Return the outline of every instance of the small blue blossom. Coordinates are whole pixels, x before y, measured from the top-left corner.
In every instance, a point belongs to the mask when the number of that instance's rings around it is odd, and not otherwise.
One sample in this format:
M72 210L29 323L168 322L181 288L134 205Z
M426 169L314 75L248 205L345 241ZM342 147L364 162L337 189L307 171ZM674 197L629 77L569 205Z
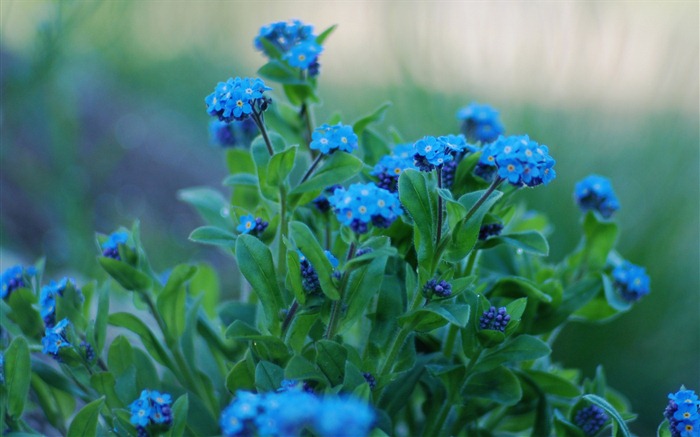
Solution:
M554 170L555 161L549 154L547 147L531 140L527 135L519 136L500 137L495 141L484 147L476 168L475 173L488 181L497 175L501 179L506 180L514 186L527 186L532 187L542 184L547 184L557 176Z
M305 291L309 293L313 293L321 289L320 282L316 271L310 261L305 257L301 251L297 251L299 255L301 275L302 275L302 285ZM339 263L338 259L329 251L325 249L324 253L334 269L338 267Z
M113 233L108 236L107 240L104 241L101 246L102 251L102 256L115 259L117 260L121 260L119 253L118 248L120 244L126 244L128 239L128 233L119 231Z
M80 293L74 279L64 277L60 282L50 281L49 285L44 285L41 290L39 302L41 315L47 328L54 327L55 321L56 297L62 297L65 290L69 284Z
M67 338L66 330L70 324L69 319L63 319L54 326L46 328L44 337L42 339L43 353L51 355L55 358L58 358L59 350L62 348L71 346Z
M618 200L608 179L598 175L589 175L575 185L574 196L576 202L582 211L592 210L597 211L605 218L610 218L620 207Z
M444 280L439 281L435 279L430 279L423 287L423 295L428 298L434 295L443 298L449 297L452 293L452 289L451 284Z
M240 222L236 229L242 234L261 235L270 223L262 220L262 218L258 217L257 218L249 214L240 217Z
M283 56L283 59L287 61L291 66L303 69L308 69L312 64L316 62L318 57L323 50L322 46L316 43L313 39L302 41L302 42L296 45Z
M140 397L129 405L131 415L130 421L133 425L143 428L152 425L168 427L172 424L173 419L172 410L172 399L169 394L147 389L142 391Z
M389 227L403 212L397 195L381 188L373 183L359 184L350 185L347 190L342 188L336 189L333 195L329 199L337 218L342 224L350 227L354 232L361 234L367 232L367 226L370 222L379 227Z
M363 372L363 376L365 380L368 384L371 390L373 390L376 388L377 384L376 378L370 373L368 372Z
M379 179L377 186L393 193L398 192L398 180L402 172L407 169L415 169L414 161L411 154L407 153L408 156L402 156L394 154L383 156L375 166L371 174Z
M497 309L492 305L488 310L484 311L480 319L480 329L485 330L494 330L504 332L511 318L504 306Z
M136 400L129 406L131 414L130 421L133 425L145 427L149 424L150 417L152 410L151 403L146 399L140 398Z
M314 430L322 437L355 437L368 435L374 423L375 417L374 412L369 405L357 399L350 397L325 397L321 403L320 410L314 417Z
M607 414L599 407L595 405L591 405L578 411L574 419L574 421L578 427L582 429L585 435L590 436L595 436L608 420Z
M483 105L472 102L471 104L459 110L457 114L457 118L462 121L462 133L471 141L478 141L482 143L488 143L493 141L505 131L499 119L499 112L487 105Z
M235 120L241 121L252 115L258 116L268 107L271 101L268 97L264 96L265 91L271 90L271 88L266 86L262 80L258 78L244 78L236 77L235 79L230 78L225 82L220 82L215 88L214 92L205 98L205 102L207 106L207 111L210 115L215 116L221 121L230 122Z
M254 139L258 134L258 129L254 121L248 117L240 121L235 120L231 122L225 122L217 120L211 120L209 128L211 144L223 147L233 147L237 146L246 148L249 147Z
M624 299L630 302L636 301L650 292L650 280L644 268L631 263L629 261L625 261L621 264L613 269L612 275L616 287Z
M278 49L283 54L289 51L296 45L304 41L310 40L315 40L313 33L313 26L305 24L298 20L291 21L283 21L272 23L261 28L259 34L254 41L255 48L264 52L266 55L271 56L266 50L261 40L264 39L268 41Z
M30 277L36 274L34 267L25 268L20 265L16 265L5 270L2 274L1 278L2 284L0 292L0 298L5 299L15 290L19 288L27 287L29 284Z
M331 206L328 199L328 195L332 195L337 188L342 188L342 185L333 185L324 189L322 193L312 201L314 205L320 212L324 213L330 210Z
M316 128L312 134L312 140L309 147L314 150L318 150L323 154L327 155L339 150L351 153L358 147L358 137L353 131L351 126L339 123L333 126L324 124Z
M679 391L668 395L669 403L664 411L664 415L668 421L672 437L697 437L700 430L700 403L697 396L693 390L686 390L683 386Z

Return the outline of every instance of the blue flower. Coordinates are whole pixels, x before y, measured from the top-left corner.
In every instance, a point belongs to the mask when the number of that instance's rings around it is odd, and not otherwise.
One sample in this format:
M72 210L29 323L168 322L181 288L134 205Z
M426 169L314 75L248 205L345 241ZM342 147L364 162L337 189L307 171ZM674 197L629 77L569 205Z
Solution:
M0 292L0 298L5 299L15 290L19 288L27 287L29 284L30 277L36 274L34 267L25 268L20 265L16 265L5 270L2 274L1 278L2 284Z
M320 405L320 409L314 418L314 430L322 437L358 437L368 435L374 423L375 417L375 413L369 405L362 401L351 397L330 396L323 399Z
M504 332L511 318L504 306L497 309L492 305L488 310L484 311L480 319L480 329L485 330L494 330Z
M241 121L252 115L259 116L269 105L271 100L264 95L265 91L272 90L268 88L260 78L244 78L236 77L235 79L230 78L225 82L220 82L212 93L204 99L207 106L207 111L210 115L215 116L221 121L230 122L235 120Z
M312 293L321 289L320 282L316 271L308 259L304 256L302 252L298 250L302 280L302 285L305 291ZM338 259L329 251L325 249L324 253L334 269L338 267L339 263Z
M618 200L613 190L611 183L607 178L594 174L586 177L575 185L574 196L576 202L582 211L593 210L597 211L605 218L610 218L620 207Z
M328 199L328 195L333 193L337 188L342 188L342 185L333 185L324 189L322 193L312 201L314 205L320 212L324 213L330 210L331 205Z
M679 391L668 395L669 403L664 411L664 415L669 422L669 428L673 437L697 437L700 426L700 403L697 396L693 390L686 390L683 386Z
M49 285L44 285L41 290L39 302L41 315L47 328L50 328L54 326L55 322L56 296L62 297L65 290L69 284L80 293L74 279L64 277L60 282L50 281Z
M454 160L464 152L468 152L473 150L473 146L469 146L463 136L448 135L439 137L427 136L414 143L414 160L416 167L422 171L430 171L435 168L440 167Z
M317 59L320 54L323 50L322 46L316 43L314 39L308 39L296 45L283 56L283 59L287 61L291 66L303 69L308 69Z
M224 122L217 120L212 120L209 127L210 137L210 142L214 145L225 147L233 147L237 146L244 147L249 147L258 133L258 129L254 122L250 118L246 118L241 121Z
M46 328L44 337L42 339L43 353L52 355L56 359L60 349L66 347L70 347L71 345L67 339L66 330L70 324L69 319L63 319L54 326Z
M118 249L119 244L126 244L128 239L128 233L119 231L113 233L108 236L107 240L104 241L101 246L102 251L102 256L115 259L117 260L121 260Z
M371 222L377 227L389 227L403 212L397 195L381 188L373 183L359 184L350 185L347 190L342 188L336 189L333 195L329 199L338 220L343 224L349 227L358 234L366 233L368 229L367 225Z
M575 423L582 429L585 435L590 436L594 436L603 426L607 422L608 418L607 414L599 407L595 405L591 405L578 411L574 419Z
M650 290L650 280L643 267L635 265L628 261L626 261L614 268L612 275L616 287L624 299L630 302L636 301L645 295L649 294Z
M249 214L240 217L240 222L236 229L242 234L261 235L270 223L262 220L262 218L258 217L257 218Z
M554 170L555 161L549 154L547 147L531 140L527 135L519 136L500 137L495 141L485 146L482 150L482 154L477 164L476 174L487 180L492 179L495 175L515 186L527 186L532 187L542 184L547 184L557 176Z
M487 105L483 105L473 102L471 104L461 109L457 113L457 118L462 121L462 131L467 138L471 141L479 141L482 143L488 143L493 141L504 132L504 128L499 120L499 112Z
M402 172L406 169L415 169L413 155L409 152L404 156L395 154L383 156L375 166L371 174L375 176L379 179L378 186L395 194L398 190L398 180Z
M434 295L443 298L449 297L452 293L452 289L451 284L444 280L439 281L435 279L430 279L423 287L423 295L428 298Z
M353 131L351 126L339 123L333 126L324 124L316 128L312 134L312 140L309 147L314 150L318 150L322 153L327 155L339 150L351 153L358 147L358 137Z
M254 44L257 49L264 52L268 57L273 54L268 53L262 42L263 39L267 40L283 54L287 52L302 41L315 40L313 33L313 26L304 24L298 20L284 22L283 21L272 23L261 28L259 34L254 40Z
M150 418L152 412L152 408L150 403L148 399L140 398L131 403L129 407L131 414L130 421L133 425L138 426L144 427L149 424Z
M131 403L129 407L131 414L130 422L139 427L145 427L151 424L155 424L167 426L171 425L173 420L172 409L172 399L170 395L166 393L161 393L157 391L145 389L141 393L139 398Z

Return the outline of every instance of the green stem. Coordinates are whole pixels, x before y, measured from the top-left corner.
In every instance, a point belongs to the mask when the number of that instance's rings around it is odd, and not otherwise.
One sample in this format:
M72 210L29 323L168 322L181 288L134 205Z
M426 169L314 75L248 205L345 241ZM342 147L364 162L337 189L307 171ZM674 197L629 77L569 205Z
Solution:
M482 196L478 200L467 213L463 221L466 223L474 214L479 208L490 196L503 181L504 183L504 179L497 177Z
M313 162L309 168L303 176L299 184L303 183L309 178L313 171L319 163L321 159L322 159L324 155L323 154L319 154Z
M280 233L278 243L278 263L277 267L280 274L280 279L281 288L284 289L284 276L286 273L286 249L285 242L288 232L287 211L287 207L286 203L287 199L287 194L284 186L280 185L279 191L280 199Z
M404 343L411 331L411 329L401 328L394 340L391 346L388 356L379 371L379 376L380 378L389 374L393 367L395 359ZM415 293L409 312L418 308L422 299L422 294L419 288Z
M274 155L274 151L266 129L262 115L262 111L259 113L253 110L251 117L255 123L259 130L262 136L268 150L269 155L272 156Z
M338 300L333 302L332 305L330 318L324 337L329 340L330 340L334 337L340 317L340 311L343 305L344 293L349 274L345 271L342 276L340 289L339 292L340 296ZM346 263L354 257L355 249L355 242L352 242L349 247L346 259Z
M429 436L439 436L442 429L452 407L452 401L448 401L443 403L435 420L428 428L424 434L424 435Z
M304 102L301 107L300 116L303 120L305 124L305 129L306 129L305 133L306 139L307 144L311 142L312 138L313 128L313 116L311 112L308 103Z
M454 345L458 331L459 330L458 325L450 324L445 341L444 351L444 355L447 359L451 359L454 349Z

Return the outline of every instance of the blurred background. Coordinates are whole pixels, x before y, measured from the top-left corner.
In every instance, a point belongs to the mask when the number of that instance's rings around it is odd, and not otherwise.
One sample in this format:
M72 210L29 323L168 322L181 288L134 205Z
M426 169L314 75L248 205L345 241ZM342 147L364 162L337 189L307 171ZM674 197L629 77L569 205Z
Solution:
M397 128L406 139L458 132L455 111L474 100L497 107L509 134L526 134L549 147L557 162L558 177L552 185L525 193L531 207L548 212L553 224L551 260L558 261L578 243L581 219L570 194L576 181L593 172L610 177L623 207L616 217L622 230L618 247L624 257L647 268L653 292L615 321L600 326L574 325L566 327L555 347L555 359L592 377L597 363L605 366L610 384L628 396L639 418L631 428L641 436L654 435L670 392L682 385L700 391L700 246L699 21L698 2L327 2L261 1L249 2L31 1L3 0L0 4L0 162L0 268L31 262L46 255L48 278L96 273L94 231L108 233L139 218L144 241L156 270L190 259L207 260L218 266L225 284L232 284L229 260L214 249L188 242L188 233L202 223L189 207L176 199L178 189L193 186L220 187L226 173L222 151L208 144L208 122L203 99L219 81L232 76L252 76L266 60L251 44L262 25L295 17L315 26L317 32L338 23L321 58L320 93L324 101L315 111L319 123L338 110L349 123L388 100L394 103L380 129Z

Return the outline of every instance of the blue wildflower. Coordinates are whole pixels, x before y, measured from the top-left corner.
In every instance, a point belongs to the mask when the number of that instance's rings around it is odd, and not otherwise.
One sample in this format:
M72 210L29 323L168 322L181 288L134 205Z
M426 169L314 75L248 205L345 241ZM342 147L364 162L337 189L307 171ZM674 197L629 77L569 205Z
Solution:
M120 244L126 244L129 235L125 232L118 231L120 232L115 232L109 235L107 239L103 242L101 246L102 251L102 256L115 259L117 260L121 260L119 253L118 248Z
M333 126L324 124L316 128L312 134L312 140L309 147L314 150L318 150L322 153L327 155L339 150L351 153L358 147L358 137L353 131L351 126L339 123Z
M342 224L350 227L355 232L359 234L366 233L370 222L379 227L389 227L403 212L397 195L381 188L373 183L363 184L352 184L348 189L338 188L329 199L337 218Z
M225 82L220 82L215 88L214 92L205 98L208 113L213 116L217 116L220 121L230 122L235 120L241 121L251 116L259 116L269 105L271 101L268 97L264 96L264 92L270 90L260 78L244 78L236 77L235 79L230 78Z
M480 319L480 329L485 330L494 330L504 332L511 318L504 306L497 309L492 305L488 310L484 311Z
M328 195L330 194L332 195L337 188L342 188L342 185L333 185L324 189L322 193L312 201L314 205L320 212L324 213L330 210L331 205L328 199Z
M244 147L249 147L258 133L258 129L254 121L248 117L240 121L235 120L231 122L225 122L217 120L212 120L209 127L210 137L210 141L213 145L217 145L223 147L233 147L237 146Z
M284 21L277 22L261 27L259 34L254 40L254 44L257 49L264 52L268 56L273 55L267 52L266 48L262 43L262 39L265 39L278 49L283 54L289 51L296 45L302 42L310 39L315 40L313 33L313 26L304 24L298 20L284 22Z
M599 407L595 405L591 405L578 411L574 419L574 421L578 427L582 429L585 435L590 436L594 436L604 425L608 418L607 414Z
M150 417L152 410L151 404L148 399L142 397L131 403L129 407L131 413L130 422L134 425L144 427L149 424Z
M576 202L582 211L593 210L597 211L605 218L610 218L620 207L618 200L613 190L611 183L607 178L594 174L586 177L575 185L574 196Z
M630 302L636 301L645 295L649 294L650 290L650 280L643 267L633 264L628 261L626 261L614 268L612 275L616 287L624 299Z
M478 175L489 181L496 176L501 179L506 180L514 186L527 186L532 187L542 184L547 184L557 176L554 170L555 161L549 154L547 147L531 140L527 135L519 136L500 137L492 143L486 145L483 149L475 171Z
M375 166L371 174L377 177L379 181L377 184L378 187L394 193L398 192L398 180L401 173L406 169L416 169L412 155L404 156L393 154L383 156Z
M130 420L132 424L138 427L143 428L153 425L164 427L169 427L172 423L173 419L172 408L172 399L170 395L166 393L161 393L157 391L145 389L141 392L140 397L129 405L131 416Z
M305 257L301 251L297 251L299 255L301 273L302 277L302 285L305 291L309 293L313 293L321 289L320 282L316 271L310 261ZM339 263L338 259L329 251L325 249L324 253L334 269L338 267Z
M350 397L339 397L328 397L324 398L320 405L320 410L314 417L314 430L322 437L355 437L368 435L374 423L375 417L375 413L369 405L357 399Z
M313 39L302 41L302 42L296 45L283 56L283 59L287 61L291 66L303 69L308 69L312 64L316 62L318 57L323 50L322 46L316 43Z
M36 274L34 267L25 268L20 265L16 265L5 270L2 274L1 278L2 284L0 292L0 298L4 299L8 297L14 290L29 286L30 277Z
M67 286L70 285L80 293L74 279L64 277L61 281L57 282L52 280L48 285L44 285L41 290L39 302L41 315L47 328L52 328L55 324L56 297L62 297Z
M240 224L236 227L237 231L243 234L259 235L263 233L270 223L262 220L262 218L258 217L257 218L249 214L240 217Z
M482 143L488 143L493 141L505 131L499 119L499 112L487 105L483 105L473 102L457 112L457 118L462 121L462 133L471 141L478 141Z
M423 295L428 298L434 295L443 298L449 297L452 291L451 284L444 280L439 281L435 279L430 279L423 287Z
M85 341L81 341L80 346L80 348L82 351L86 361L89 363L93 362L95 358L95 353L94 349L91 344Z
M697 437L700 426L700 403L697 396L693 390L686 390L683 386L679 391L668 395L669 403L664 411L664 415L668 421L672 437Z
M52 327L47 327L45 330L45 334L42 339L43 353L51 355L58 359L59 350L65 347L70 347L71 345L68 340L66 330L70 325L69 319L63 319Z

